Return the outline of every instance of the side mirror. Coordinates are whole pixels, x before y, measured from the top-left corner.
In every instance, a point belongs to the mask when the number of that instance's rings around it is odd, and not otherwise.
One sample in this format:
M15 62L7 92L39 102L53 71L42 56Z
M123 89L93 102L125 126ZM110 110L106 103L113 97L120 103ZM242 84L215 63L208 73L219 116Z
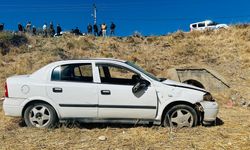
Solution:
M141 79L133 86L132 91L134 93L136 93L142 90L147 88L150 84L150 82L146 80L142 79Z

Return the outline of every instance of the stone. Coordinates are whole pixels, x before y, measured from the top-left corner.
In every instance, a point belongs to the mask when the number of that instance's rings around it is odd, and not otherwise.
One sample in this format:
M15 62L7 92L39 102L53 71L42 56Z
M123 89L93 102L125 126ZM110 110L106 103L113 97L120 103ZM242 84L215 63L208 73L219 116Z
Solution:
M107 139L108 138L104 136L100 136L97 138L101 141L106 141Z
M241 106L244 106L248 103L244 100L241 100L240 103Z
M248 107L250 107L250 101L245 105Z

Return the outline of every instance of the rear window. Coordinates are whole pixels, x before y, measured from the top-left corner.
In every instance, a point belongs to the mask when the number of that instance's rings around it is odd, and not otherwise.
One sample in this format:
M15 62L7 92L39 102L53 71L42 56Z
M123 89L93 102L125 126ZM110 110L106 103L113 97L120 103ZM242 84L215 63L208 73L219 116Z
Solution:
M193 28L197 28L197 24L193 24L192 26Z
M59 66L53 69L51 77L52 82L53 81L65 81L82 82L93 82L92 67L91 63L86 63L88 64L70 64Z

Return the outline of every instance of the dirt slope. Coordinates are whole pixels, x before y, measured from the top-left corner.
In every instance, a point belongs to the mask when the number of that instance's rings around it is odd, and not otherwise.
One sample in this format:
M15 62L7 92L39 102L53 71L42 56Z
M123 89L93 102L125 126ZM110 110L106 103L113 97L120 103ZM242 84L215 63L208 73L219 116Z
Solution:
M235 26L225 30L185 33L179 31L170 35L164 36L136 37L125 37L121 38L117 37L107 38L87 36L85 37L76 37L71 35L67 35L57 38L47 38L27 36L14 36L4 33L0 33L0 83L3 85L6 77L16 74L24 74L31 73L47 63L57 60L68 59L77 59L87 57L108 57L134 61L148 71L153 73L161 77L168 77L167 69L178 66L206 66L220 73L231 84L231 89L220 93L212 93L220 104L221 108L219 116L224 123L223 125L208 128L204 127L198 127L193 129L173 130L157 127L148 128L143 126L128 128L121 126L99 128L96 126L90 129L76 127L71 129L66 127L54 130L45 130L29 129L18 126L19 120L10 118L4 116L2 110L0 114L0 135L2 139L0 141L1 149L18 149L24 146L30 149L54 149L55 147L67 149L81 149L85 148L96 149L100 148L103 149L113 148L124 149L174 149L245 149L249 148L250 133L249 108L239 106L244 102L246 106L250 100L250 26L245 26ZM107 141L98 141L98 135L104 135L108 137ZM233 100L234 105L231 109L226 107L229 100ZM0 91L3 94L3 86L1 86Z

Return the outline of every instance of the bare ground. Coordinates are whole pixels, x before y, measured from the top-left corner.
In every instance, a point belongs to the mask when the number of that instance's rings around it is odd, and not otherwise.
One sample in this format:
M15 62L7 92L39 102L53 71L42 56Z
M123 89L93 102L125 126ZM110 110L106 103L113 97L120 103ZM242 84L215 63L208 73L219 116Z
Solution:
M173 129L156 126L150 127L139 125L112 125L98 124L70 125L55 129L37 129L22 127L20 119L15 119L4 116L2 109L0 115L0 133L1 137L0 144L1 145L0 149L48 149L125 149L198 149L246 149L246 150L250 148L250 110L246 108L234 107L228 108L222 105L218 117L217 125L208 127L200 126L193 128ZM104 136L108 139L104 141L99 141L98 136Z

